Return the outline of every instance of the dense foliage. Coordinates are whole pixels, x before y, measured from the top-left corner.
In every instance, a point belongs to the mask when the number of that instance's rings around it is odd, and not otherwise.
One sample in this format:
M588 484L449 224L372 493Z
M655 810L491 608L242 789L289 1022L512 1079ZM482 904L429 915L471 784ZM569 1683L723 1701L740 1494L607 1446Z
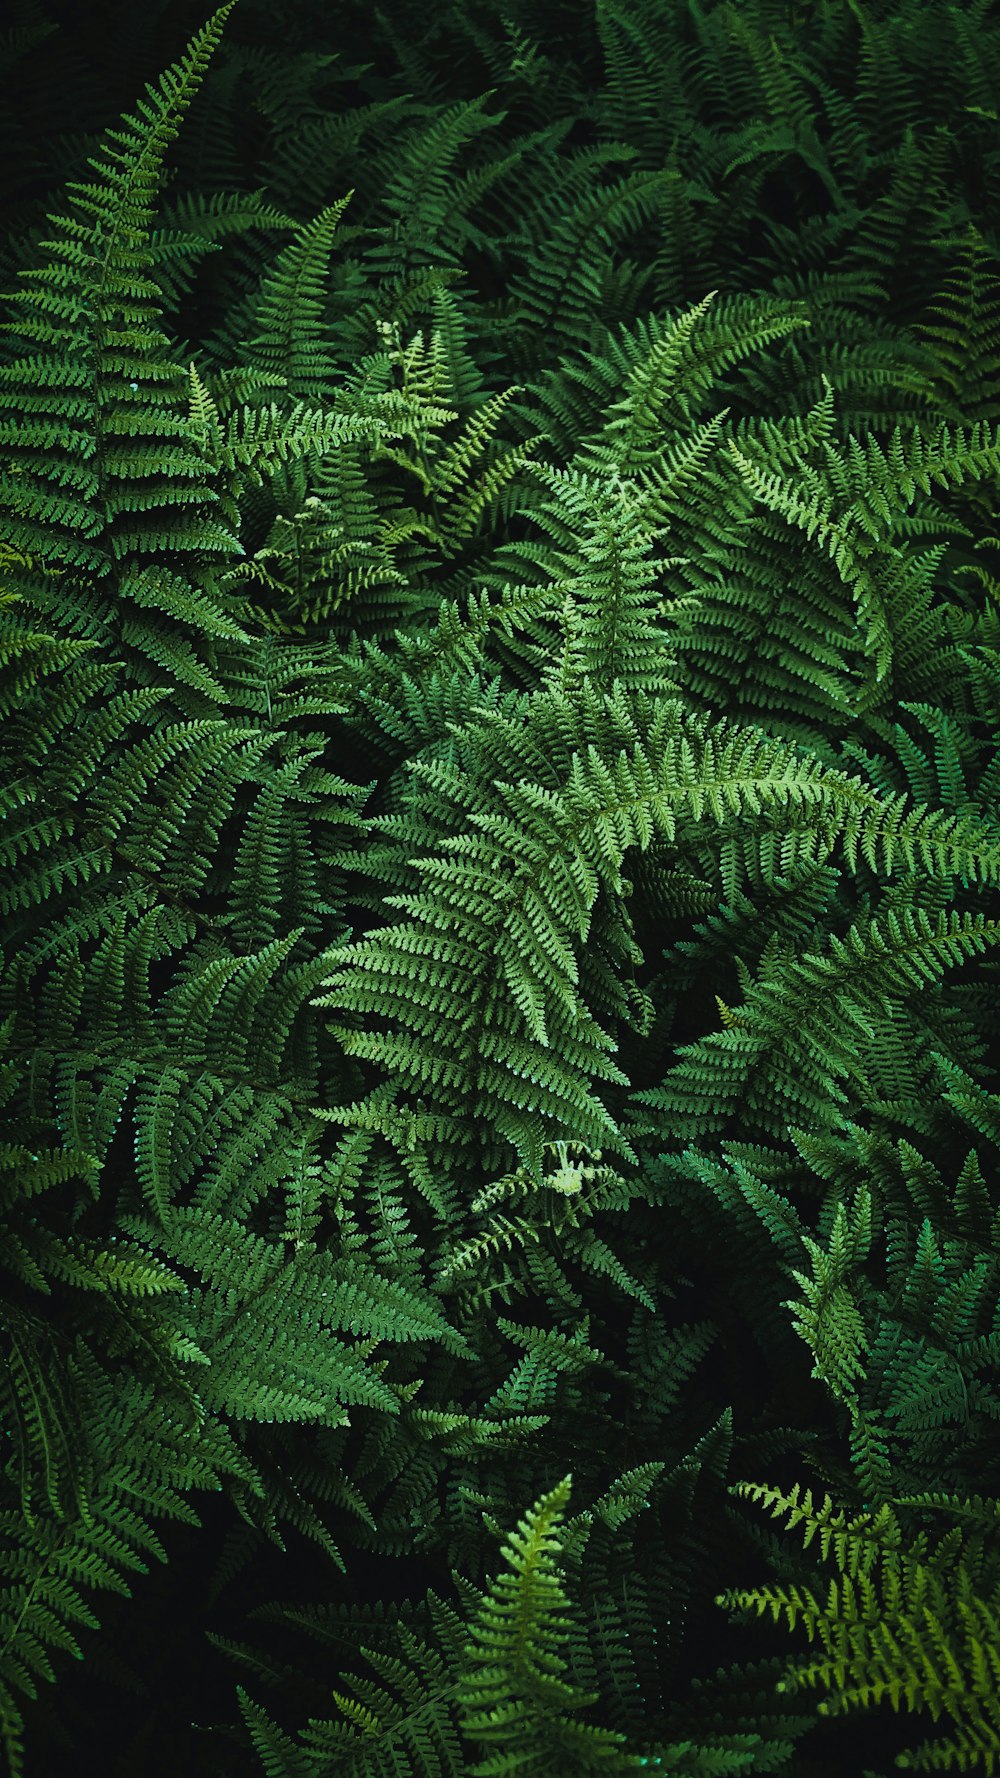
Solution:
M23 0L6 35L0 382L0 1103L0 1746L11 1778L89 1771L147 1778L559 1778L657 1768L672 1778L1000 1770L1000 959L1000 25L985 0L594 0L593 7L238 0L205 21L177 6L57 8Z

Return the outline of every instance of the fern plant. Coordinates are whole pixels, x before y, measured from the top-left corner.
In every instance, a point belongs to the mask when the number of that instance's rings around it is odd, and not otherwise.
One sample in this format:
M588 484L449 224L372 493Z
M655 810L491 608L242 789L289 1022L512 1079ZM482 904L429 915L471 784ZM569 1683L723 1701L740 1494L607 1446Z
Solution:
M58 150L46 147L3 249L13 291L0 379L0 642L5 1225L0 1402L0 1719L13 1772L64 1768L92 1728L62 1656L114 1675L152 1590L97 1630L95 1605L198 1533L224 1723L190 1725L183 1679L159 1671L140 1726L119 1709L122 1770L298 1774L636 1770L829 1777L816 1692L848 1708L950 1711L956 1734L904 1757L991 1769L993 1630L996 1311L998 619L990 535L1000 451L991 405L995 27L985 7L820 5L808 41L785 6L546 8L397 7L358 26L365 59L349 67L317 6L241 4L220 10L100 146L85 128L63 143L70 187L42 198ZM824 1608L813 1568L735 1507L741 1489L796 1504L807 1474L828 1493L806 1513L843 1567ZM721 1622L716 1597L763 1617L774 1600L823 1639L823 1659L792 1671L748 1622ZM244 1640L246 1623L319 1641L320 1673ZM9 47L27 66L49 39L19 25ZM775 1585L752 1590L747 1562L765 1558ZM927 1519L943 1510L959 1522L934 1545Z
M814 1687L828 1694L817 1705L821 1715L840 1714L888 1700L895 1710L928 1711L935 1722L946 1714L955 1725L952 1735L926 1741L897 1755L897 1768L922 1772L994 1770L1000 1740L1000 1652L995 1535L997 1502L987 1497L918 1496L852 1515L826 1496L815 1506L810 1489L785 1491L747 1483L736 1485L736 1496L752 1500L804 1531L804 1547L817 1537L825 1563L836 1571L823 1602L808 1585L730 1590L716 1601L726 1609L763 1614L793 1630L801 1626L823 1651L819 1658L797 1661L778 1684L783 1693ZM926 1515L942 1511L959 1522L935 1539L927 1529L906 1536L907 1521L919 1511Z

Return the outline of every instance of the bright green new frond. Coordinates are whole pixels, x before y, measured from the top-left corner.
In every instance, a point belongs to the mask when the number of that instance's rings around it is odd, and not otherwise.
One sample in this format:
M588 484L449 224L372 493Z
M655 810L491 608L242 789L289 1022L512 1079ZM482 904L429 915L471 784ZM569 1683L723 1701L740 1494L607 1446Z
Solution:
M819 1658L802 1660L789 1667L778 1689L784 1693L819 1687L828 1694L818 1705L820 1714L841 1714L888 1699L894 1707L950 1716L956 1730L949 1740L930 1742L897 1756L896 1765L908 1770L975 1770L982 1761L990 1771L1000 1739L997 1680L1000 1676L1000 1620L996 1611L997 1559L970 1545L968 1561L962 1561L959 1527L932 1546L924 1532L906 1540L899 1515L889 1505L851 1520L826 1497L817 1513L808 1490L801 1507L797 1485L790 1494L748 1483L736 1485L735 1493L767 1505L773 1516L788 1514L788 1524L806 1523L806 1545L819 1530L824 1562L835 1565L841 1580L831 1579L825 1604L808 1587L766 1588L721 1594L716 1602L731 1611L769 1613L776 1624L783 1616L789 1630L801 1625L823 1651Z
M537 1778L562 1766L583 1773L637 1771L639 1761L625 1752L624 1737L580 1722L576 1715L595 1699L562 1677L567 1665L560 1652L570 1632L569 1601L559 1576L560 1525L572 1484L568 1476L535 1503L508 1538L501 1552L510 1569L495 1580L471 1629L466 1668L457 1698L464 1734L496 1751L471 1769L480 1778L514 1769Z

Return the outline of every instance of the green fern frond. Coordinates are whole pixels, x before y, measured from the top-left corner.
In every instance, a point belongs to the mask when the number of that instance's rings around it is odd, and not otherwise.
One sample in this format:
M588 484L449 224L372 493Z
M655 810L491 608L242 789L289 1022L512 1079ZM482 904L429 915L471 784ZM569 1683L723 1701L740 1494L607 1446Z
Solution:
M508 1769L513 1757L523 1772L541 1775L561 1763L582 1773L638 1770L639 1760L626 1754L622 1736L579 1722L576 1713L596 1700L562 1677L567 1665L559 1652L569 1630L568 1599L559 1578L560 1523L572 1485L569 1476L537 1501L506 1540L502 1553L512 1572L499 1575L471 1628L467 1672L462 1676L457 1703L464 1733L495 1751L471 1769L480 1778Z
M957 1729L951 1738L896 1755L896 1765L914 1771L991 1769L1000 1740L997 1681L1000 1676L1000 1630L995 1609L996 1559L971 1549L968 1566L962 1559L959 1527L933 1547L924 1533L906 1541L898 1513L889 1505L850 1519L827 1496L817 1511L808 1489L800 1505L797 1485L790 1494L746 1482L735 1487L735 1494L765 1504L773 1516L787 1516L788 1525L805 1524L805 1546L819 1533L824 1562L835 1564L841 1578L831 1580L825 1605L808 1587L752 1589L721 1594L716 1602L731 1611L769 1613L776 1624L783 1616L790 1630L800 1625L823 1646L823 1656L789 1666L778 1690L789 1693L816 1686L829 1694L818 1705L819 1714L841 1714L888 1699L897 1711L904 1699L908 1709L950 1716Z
M7 541L56 569L75 568L100 576L143 551L230 552L233 536L211 516L213 496L195 439L177 409L182 374L170 364L168 342L159 324L150 242L154 200L165 154L202 79L233 3L229 0L193 38L186 54L137 105L138 116L126 116L93 165L99 179L69 184L70 212L50 218L57 234L46 244L50 258L33 275L22 279L13 320L2 324L22 354L0 369L0 498L6 511Z

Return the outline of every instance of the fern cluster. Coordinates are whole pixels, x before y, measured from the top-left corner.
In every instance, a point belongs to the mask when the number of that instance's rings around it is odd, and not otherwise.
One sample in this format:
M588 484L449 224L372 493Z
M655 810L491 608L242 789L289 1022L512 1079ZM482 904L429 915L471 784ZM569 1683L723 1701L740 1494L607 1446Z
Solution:
M128 33L95 54L100 8L75 38L27 0L1 47L17 94L3 123L12 172L0 248L7 289L0 370L0 1746L10 1778L49 1778L99 1734L102 1770L215 1778L561 1778L657 1768L672 1778L996 1770L1000 1761L1000 1195L1000 901L1000 360L999 39L987 0L677 2L366 8L227 0L108 131L97 126L130 74ZM187 1634L214 1686L212 1723L157 1666L155 1619L199 1589L209 1618ZM801 1552L761 1525L755 1505L805 1531ZM173 41L167 5L147 9L148 49ZM106 1708L74 1682L68 1655L108 1688ZM68 106L26 159L40 107Z

